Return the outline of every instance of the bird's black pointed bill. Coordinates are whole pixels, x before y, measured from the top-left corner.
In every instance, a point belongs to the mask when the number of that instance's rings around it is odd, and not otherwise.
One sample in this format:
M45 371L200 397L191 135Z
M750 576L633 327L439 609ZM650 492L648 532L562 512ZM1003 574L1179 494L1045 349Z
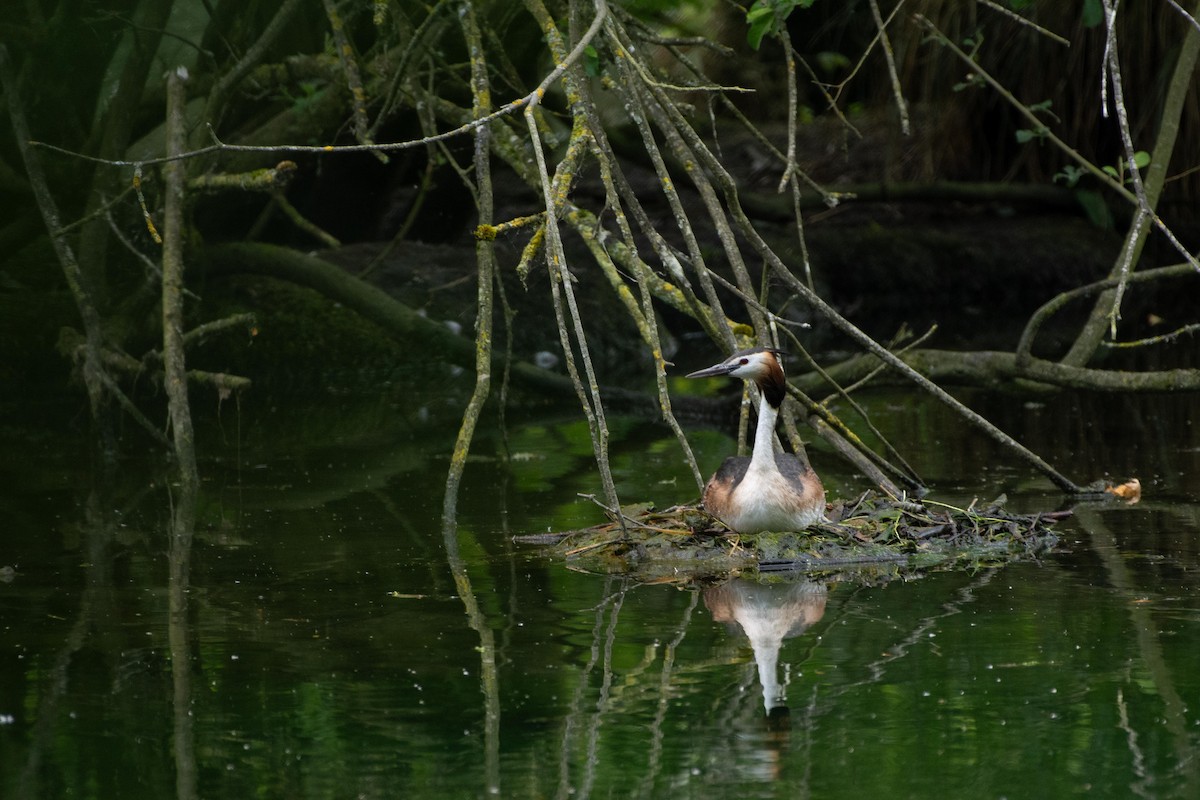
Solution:
M738 365L722 363L711 367L696 371L687 375L686 378L697 378L720 377L728 376Z

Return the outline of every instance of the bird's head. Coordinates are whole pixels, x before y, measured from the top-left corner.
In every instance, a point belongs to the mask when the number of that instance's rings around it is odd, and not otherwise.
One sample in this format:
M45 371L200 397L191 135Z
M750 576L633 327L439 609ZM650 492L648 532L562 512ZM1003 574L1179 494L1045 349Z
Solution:
M764 393L773 406L778 407L782 401L785 390L785 379L781 361L779 355L783 352L772 348L758 347L735 352L723 361L708 368L689 373L688 378L729 377L755 382Z

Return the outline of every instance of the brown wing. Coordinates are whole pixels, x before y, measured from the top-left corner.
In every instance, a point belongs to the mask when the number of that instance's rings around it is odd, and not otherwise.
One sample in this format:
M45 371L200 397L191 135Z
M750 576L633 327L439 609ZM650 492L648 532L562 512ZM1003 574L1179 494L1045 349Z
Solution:
M718 517L723 517L728 511L731 497L733 492L743 479L750 464L750 458L745 456L732 456L725 459L721 466L706 484L703 497L703 507L710 513Z

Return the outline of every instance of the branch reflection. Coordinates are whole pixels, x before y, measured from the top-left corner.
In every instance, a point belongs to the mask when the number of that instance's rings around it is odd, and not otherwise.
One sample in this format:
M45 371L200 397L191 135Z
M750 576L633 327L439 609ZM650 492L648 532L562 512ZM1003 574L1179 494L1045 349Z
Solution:
M178 493L173 496L174 505L169 534L168 635L171 658L171 673L173 688L173 751L176 775L176 792L179 800L194 800L199 796L195 744L192 686L193 661L191 652L192 636L189 621L189 591L191 552L196 511L197 487L195 481L183 480Z

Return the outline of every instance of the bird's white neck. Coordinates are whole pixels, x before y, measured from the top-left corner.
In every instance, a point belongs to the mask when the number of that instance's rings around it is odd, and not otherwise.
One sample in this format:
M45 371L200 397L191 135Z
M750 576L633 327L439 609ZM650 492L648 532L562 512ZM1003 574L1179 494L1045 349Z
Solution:
M750 468L756 470L777 471L774 446L775 436L775 428L778 410L768 402L764 393L760 391L760 397L758 419L751 459Z

